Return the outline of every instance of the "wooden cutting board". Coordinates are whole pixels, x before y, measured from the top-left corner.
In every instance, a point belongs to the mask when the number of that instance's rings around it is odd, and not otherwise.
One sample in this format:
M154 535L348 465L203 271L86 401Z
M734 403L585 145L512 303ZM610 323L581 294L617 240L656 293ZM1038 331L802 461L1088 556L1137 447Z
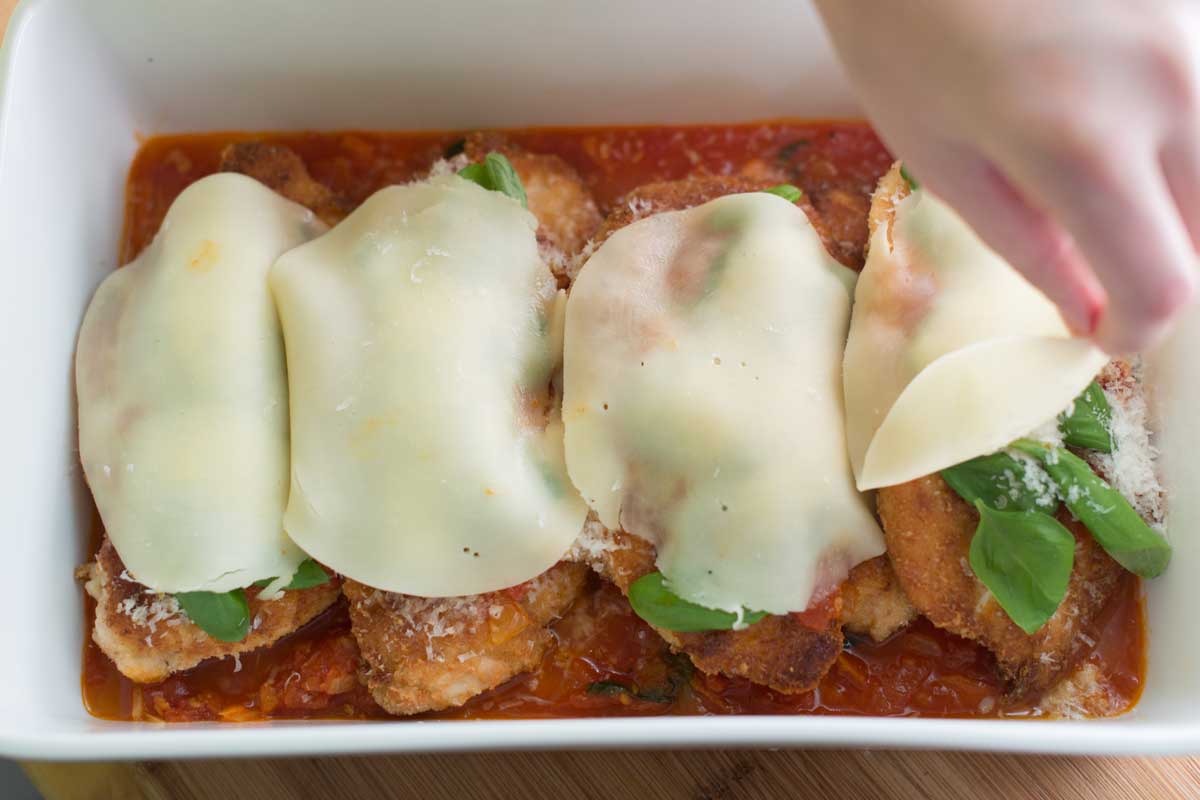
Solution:
M1193 800L1200 797L1200 759L1117 759L1028 757L924 752L828 751L750 751L513 753L352 758L77 764L24 763L24 767L47 800L275 800L279 798L353 798L357 800L416 797L422 800L464 800L489 797L546 800L633 798L637 800L731 800L772 797L922 800L1012 800L1016 798ZM1 32L17 0L0 0Z
M513 798L517 800L625 799L638 800L739 800L743 798L843 798L853 800L1016 800L1027 797L1060 800L1120 799L1193 800L1200 796L1200 760L1057 758L921 752L823 751L804 752L698 751L690 752L507 753L468 755L76 765L24 764L47 800L208 800L275 800L279 798L419 798L423 800L468 800L472 798Z

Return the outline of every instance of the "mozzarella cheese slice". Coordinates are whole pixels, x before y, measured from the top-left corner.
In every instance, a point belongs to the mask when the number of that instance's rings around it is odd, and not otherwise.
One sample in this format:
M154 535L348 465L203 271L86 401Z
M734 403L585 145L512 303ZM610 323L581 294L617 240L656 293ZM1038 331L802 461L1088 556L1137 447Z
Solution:
M674 592L700 605L737 612L741 608L779 613L804 610L812 598L840 583L852 565L884 551L881 533L862 496L855 490L845 449L840 370L855 275L828 256L803 211L777 196L755 193L727 196L690 210L652 215L617 232L588 260L572 288L566 315L564 389L567 464L572 479L604 524L645 538L657 547L659 567Z
M561 559L581 529L586 509L567 478L562 453L562 425L550 387L561 358L561 329L554 324L559 296L550 271L538 255L535 218L514 200L453 175L381 190L326 235L281 257L271 272L271 285L285 330L292 402L292 487L284 525L291 537L318 560L354 579L380 589L430 597L474 594L497 590L533 578Z
M225 591L265 578L290 576L305 556L283 533L282 518L288 491L288 400L283 340L267 282L268 270L279 255L320 232L312 213L242 175L219 174L195 182L173 202L155 239L136 260L107 277L96 292L82 323L76 357L80 457L108 534L133 578L158 592Z
M880 224L871 239L867 263L859 279L845 360L845 389L849 450L860 490L899 484L999 449L1054 418L1089 384L1108 357L1085 340L1072 338L1055 306L978 238L950 208L926 191L916 191L896 204L893 222Z

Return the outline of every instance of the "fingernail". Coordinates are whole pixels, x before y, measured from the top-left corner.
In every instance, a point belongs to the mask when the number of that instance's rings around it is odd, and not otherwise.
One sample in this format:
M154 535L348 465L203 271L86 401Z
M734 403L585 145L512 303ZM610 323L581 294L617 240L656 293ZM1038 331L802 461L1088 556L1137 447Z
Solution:
M1107 297L1102 289L1098 291L1091 287L1084 287L1072 295L1069 302L1060 307L1065 322L1073 334L1086 337L1093 337L1097 331L1105 312L1107 304Z

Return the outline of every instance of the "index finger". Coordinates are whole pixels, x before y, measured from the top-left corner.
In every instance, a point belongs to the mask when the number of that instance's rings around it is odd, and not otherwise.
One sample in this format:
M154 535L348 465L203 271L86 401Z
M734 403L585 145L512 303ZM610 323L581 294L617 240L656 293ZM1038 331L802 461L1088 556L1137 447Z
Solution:
M1115 154L1053 161L1043 169L1031 190L1045 199L1046 205L1069 232L1106 291L1109 303L1091 334L1102 348L1113 354L1130 353L1144 349L1158 340L1179 312L1193 301L1197 289L1196 254L1157 160L1148 154L1132 162L1132 169L1118 169Z

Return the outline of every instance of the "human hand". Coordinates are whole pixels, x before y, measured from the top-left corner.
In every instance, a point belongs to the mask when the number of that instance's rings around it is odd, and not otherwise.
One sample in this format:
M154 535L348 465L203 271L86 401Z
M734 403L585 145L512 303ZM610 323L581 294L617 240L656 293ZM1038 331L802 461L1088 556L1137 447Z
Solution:
M1129 353L1152 345L1196 295L1200 221L1200 4L1186 0L952 0L816 0L837 49L875 126L912 175L954 206L979 235L1059 305L1067 323L1111 353Z

